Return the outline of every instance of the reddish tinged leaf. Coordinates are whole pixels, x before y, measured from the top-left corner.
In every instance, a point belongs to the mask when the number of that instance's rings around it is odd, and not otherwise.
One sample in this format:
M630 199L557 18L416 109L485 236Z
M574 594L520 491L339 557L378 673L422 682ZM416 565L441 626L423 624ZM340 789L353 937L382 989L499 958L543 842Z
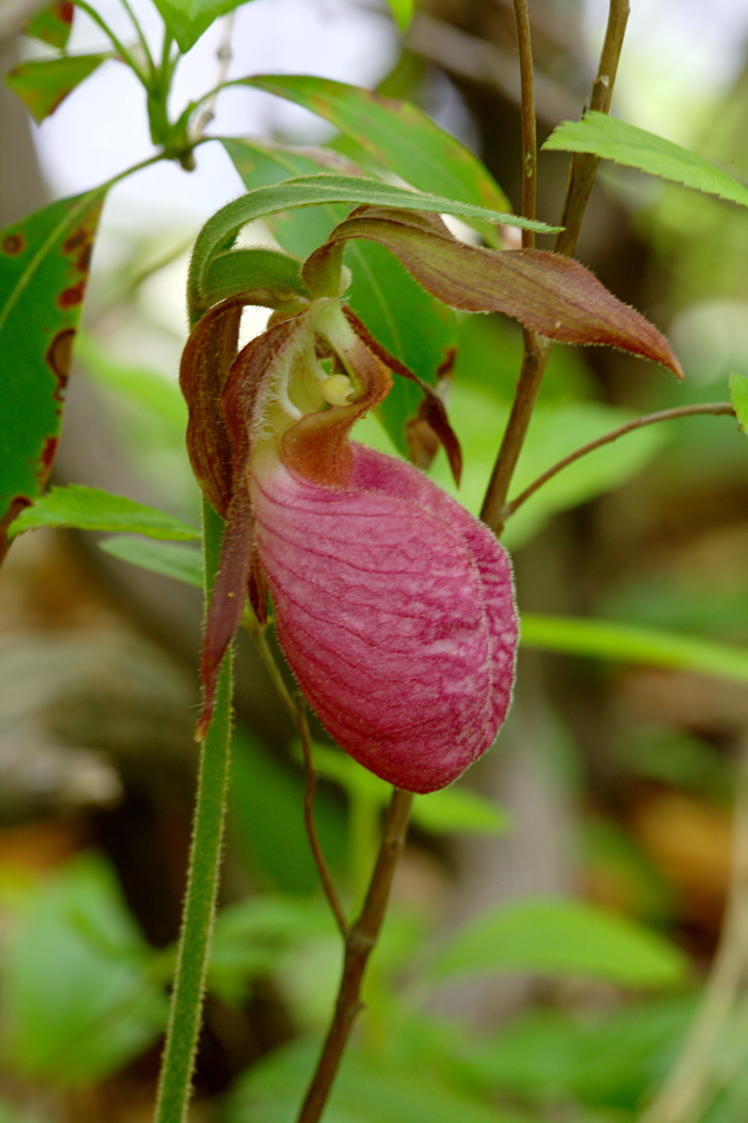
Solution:
M52 114L72 91L93 72L110 56L103 54L91 54L30 61L20 64L6 75L6 83L23 101L36 121L40 122Z
M62 50L66 46L71 33L74 10L74 4L69 0L53 0L55 1L41 8L29 19L24 28L24 32L28 35L43 41Z
M51 204L0 234L0 291L5 295L0 310L0 347L7 376L0 401L0 558L5 553L7 527L15 516L41 494L49 475L55 453L68 374L104 191L99 190Z
M390 249L427 290L452 307L467 311L498 311L519 321L525 327L557 341L578 344L601 344L615 347L662 364L682 379L682 369L666 338L638 312L621 302L578 262L550 252L530 249L497 251L467 245L455 239L436 215L362 206L332 232L326 244L310 256L303 272L324 268L324 257L336 251L339 242L352 238L368 238Z
M188 406L187 448L195 477L211 504L218 513L226 518L231 496L231 447L219 403L230 367L236 355L242 305L229 299L210 310L196 324L185 346L180 367L180 384Z

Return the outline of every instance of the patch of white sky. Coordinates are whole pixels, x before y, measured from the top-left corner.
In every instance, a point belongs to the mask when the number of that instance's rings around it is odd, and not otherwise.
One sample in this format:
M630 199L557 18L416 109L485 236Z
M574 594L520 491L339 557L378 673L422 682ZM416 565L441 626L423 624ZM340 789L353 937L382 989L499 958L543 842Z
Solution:
M713 98L731 82L743 60L748 22L748 0L633 0L613 107L618 116L683 144L693 143ZM383 0L380 10L349 0L254 0L236 10L229 78L261 73L311 73L369 87L387 72L397 53L397 34ZM74 194L97 184L151 155L143 92L132 74L122 64L107 62L37 130L39 153L54 195ZM205 218L244 189L220 144L206 144L197 151L197 171L188 174L174 164L161 163L121 182L109 197L95 257L105 269L114 267L133 231L157 244L192 238ZM315 144L329 135L328 126L306 111L259 91L237 88L222 91L209 132L218 135L284 136L299 144ZM216 83L222 31L220 20L203 36L177 69L172 105L173 114ZM183 331L183 297L186 256L148 281L139 303L149 320L159 322L176 344ZM597 58L607 18L608 0L584 0L583 30L591 61ZM101 31L79 11L70 48L75 51L107 49ZM131 0L153 50L159 51L163 24L151 0ZM92 0L121 39L133 43L132 29L120 0ZM262 330L262 316L252 318L254 330ZM142 340L143 352L155 343Z
M624 45L616 83L614 111L622 119L687 146L695 141L718 95L729 87L744 62L748 32L748 0L632 0ZM607 19L608 0L585 0L584 32L591 58L597 58Z
M348 0L255 0L237 10L231 41L230 79L261 73L310 73L367 86L376 83L389 66L396 49L396 32L385 12L367 11ZM38 145L45 172L55 194L71 194L89 187L152 155L142 88L128 69L114 61L106 63L38 129ZM118 213L135 204L141 217L154 223L206 216L242 191L241 184L220 144L208 144L197 151L197 172L187 176L178 166L161 163L119 184L112 201ZM216 135L293 136L297 143L316 143L331 131L310 113L262 92L242 87L222 91L209 132ZM220 20L206 32L177 68L171 106L173 115L216 83L219 66L217 58L222 32ZM75 52L107 49L103 34L84 13L78 12L70 47ZM133 29L119 0L93 0L98 11L127 45L134 43ZM163 25L150 0L133 0L133 7L153 51L159 51Z

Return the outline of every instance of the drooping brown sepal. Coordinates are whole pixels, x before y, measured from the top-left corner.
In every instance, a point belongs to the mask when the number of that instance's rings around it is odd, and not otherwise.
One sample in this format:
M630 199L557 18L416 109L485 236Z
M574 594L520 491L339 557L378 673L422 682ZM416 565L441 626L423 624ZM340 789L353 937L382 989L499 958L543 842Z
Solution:
M223 518L227 515L232 493L232 449L219 403L230 367L236 355L242 307L238 301L227 300L211 309L195 325L184 349L180 369L180 385L188 407L187 448L192 468L199 485L214 508Z

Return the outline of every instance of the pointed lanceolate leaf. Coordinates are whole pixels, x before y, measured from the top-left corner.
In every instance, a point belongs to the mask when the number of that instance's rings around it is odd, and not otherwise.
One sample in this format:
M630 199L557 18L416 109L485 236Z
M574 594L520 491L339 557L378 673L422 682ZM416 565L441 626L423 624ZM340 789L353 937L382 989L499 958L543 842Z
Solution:
M357 150L378 167L397 174L417 189L437 193L454 199L502 210L511 209L506 196L479 159L457 139L445 131L409 102L385 97L367 89L311 75L260 75L248 80L249 84L300 105L328 121L356 144ZM487 230L489 238L495 238L495 231L489 226Z
M182 53L186 53L197 41L216 19L236 9L247 0L153 0L166 26L176 41Z
M60 49L65 48L70 36L75 8L71 0L54 0L34 13L23 29L27 35L40 40Z
M22 63L6 74L6 83L24 102L36 121L40 122L53 113L70 93L105 61L109 56L105 54L89 54L31 61Z
M104 195L103 189L57 202L0 233L0 291L5 295L0 307L0 351L8 375L0 401L0 558L4 552L5 533L9 522L43 492L56 450L65 387L88 274L90 257Z
M516 319L525 327L557 341L578 344L601 344L616 347L659 363L682 377L680 365L665 337L640 314L617 299L591 273L576 261L547 251L529 250L494 251L465 244L454 238L436 215L402 212L376 207L361 207L332 233L328 242L307 260L302 273L317 271L325 255L335 252L338 242L351 238L372 239L393 252L426 289L449 305L465 311L497 311Z
M512 225L542 233L553 233L558 229L536 221L429 193L416 192L377 180L323 173L289 180L270 186L256 188L220 209L207 221L197 238L190 266L189 295L191 308L205 310L205 283L207 270L217 254L225 251L243 227L256 219L301 207L310 207L328 203L367 204L379 207L396 207L406 211L447 213L463 218L467 221Z
M22 512L10 527L12 537L27 530L46 526L67 527L91 531L104 531L138 533L154 539L187 540L200 538L197 530L165 512L122 496L112 494L103 490L82 485L70 485L65 487L54 487L31 506Z
M543 149L589 153L708 194L712 194L748 207L748 188L718 167L694 153L666 139L602 113L589 111L581 121L561 123L544 143Z
M203 587L203 571L202 552L196 547L175 544L167 541L156 541L128 535L116 535L103 540L98 543L100 549L118 559L198 588Z

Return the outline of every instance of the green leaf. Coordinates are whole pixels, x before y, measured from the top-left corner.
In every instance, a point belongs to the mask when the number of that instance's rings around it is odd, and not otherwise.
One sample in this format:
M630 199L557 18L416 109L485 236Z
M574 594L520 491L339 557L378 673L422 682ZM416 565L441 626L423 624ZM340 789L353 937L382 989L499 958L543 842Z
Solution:
M35 12L24 27L25 34L43 41L54 47L61 49L65 48L70 36L75 8L71 0L55 0Z
M267 307L276 307L281 299L287 299L293 296L308 296L308 291L301 278L300 270L301 264L297 259L276 251L257 247L230 250L215 257L208 267L205 284L207 300L212 304L227 298L242 294L252 295L252 302Z
M23 101L36 121L40 122L52 114L72 91L92 73L110 56L106 54L88 54L24 62L12 69L5 77L6 83Z
M413 808L413 820L424 829L436 833L447 832L503 834L511 827L511 820L505 809L486 797L466 788L452 787L425 795L415 796Z
M91 251L105 192L104 188L76 197L56 202L0 233L0 292L7 294L0 310L0 350L6 370L13 374L6 379L0 403L0 554L2 558L7 524L44 489L53 461L58 437L65 388L87 280Z
M689 965L686 956L663 938L624 917L579 901L549 898L518 901L487 912L461 930L437 958L431 970L438 977L511 970L529 971L557 976L581 976L639 988L678 985L688 979Z
M608 621L526 614L522 619L522 642L527 646L541 649L610 660L646 664L706 674L748 682L748 649L727 646L702 639L654 629Z
M412 20L414 13L414 0L388 0L389 5L393 13L396 22L399 29L403 32L407 30Z
M320 174L296 178L268 187L259 187L222 208L208 220L198 235L191 263L189 293L192 311L204 308L206 275L211 262L218 253L225 250L245 225L260 218L296 208L329 203L345 203L355 206L363 204L399 208L405 210L453 214L466 220L508 224L547 233L554 232L557 228L511 215L436 195L412 191L376 180L333 174Z
M366 89L314 76L296 75L260 75L247 80L248 84L300 105L328 121L356 144L357 154L362 153L379 168L395 173L419 190L435 193L456 200L502 211L511 210L508 199L479 159L457 139L445 131L409 102L387 98ZM489 227L489 235L495 244L495 230Z
M96 1083L124 1065L157 1037L166 1019L166 1003L160 987L148 978L149 949L136 929L122 901L111 871L101 861L86 856L67 867L53 880L41 884L18 916L7 952L3 992L8 1054L22 1071L68 1086Z
M739 425L744 433L748 433L748 378L736 373L732 373L729 380L730 398L736 413Z
M99 542L99 547L105 552L118 559L151 571L199 588L203 586L202 557L201 551L193 547L177 545L168 541L158 541L118 535Z
M537 1118L485 1103L449 1083L437 1071L405 1070L378 1056L382 1050L366 1055L353 1045L345 1054L325 1111L325 1123L459 1123L541 1123ZM275 1123L293 1118L298 1106L298 1089L304 1086L314 1065L319 1049L318 1041L300 1040L264 1058L241 1077L227 1099L225 1123Z
M651 426L640 429L581 458L551 479L509 519L504 538L510 549L516 549L531 539L556 512L572 508L623 483L646 466L666 439L662 426ZM483 388L469 384L457 377L453 385L449 403L450 419L466 452L460 489L455 489L445 458L438 456L432 470L433 479L476 515L480 509L487 476L495 457L496 439L507 419L509 406ZM634 417L629 412L592 402L562 403L536 406L515 476L512 495L517 494L551 465L582 445L612 430ZM489 367L491 356L486 352L485 365Z
M155 539L187 540L200 538L198 531L168 514L125 497L114 495L102 490L82 485L71 485L64 487L54 487L30 507L23 511L10 527L13 536L28 530L44 526L69 527L83 530L139 533Z
M412 812L413 821L431 833L454 832L499 834L505 832L510 824L506 811L489 799L467 789L451 788L415 797ZM384 808L390 796L390 787L339 749L320 744L314 744L314 764L319 774L337 782L352 796L358 796L378 807Z
M165 438L178 441L182 449L187 421L187 407L178 385L175 381L159 371L118 359L106 350L87 333L83 330L79 335L76 347L76 354L85 368L85 372L97 382L127 399L160 424Z
M748 188L713 164L690 151L663 138L599 112L589 111L581 121L561 123L543 144L543 149L589 153L676 183L744 205L748 206Z
M448 359L456 341L456 319L453 312L426 292L407 272L393 256L373 243L355 242L346 247L346 262L353 274L347 301L381 344L424 380L433 384L438 370ZM223 142L247 189L279 182L291 174L313 173L318 167L329 165L330 153L324 150L297 150L241 140ZM331 230L346 218L348 207L331 202L321 207L294 210L278 216L269 223L280 244L295 257L305 257L326 239ZM416 414L421 401L421 391L403 379L397 379L380 412L382 421L400 454L408 455L405 424Z
M168 30L174 37L182 53L186 53L217 18L234 10L248 0L153 0Z

